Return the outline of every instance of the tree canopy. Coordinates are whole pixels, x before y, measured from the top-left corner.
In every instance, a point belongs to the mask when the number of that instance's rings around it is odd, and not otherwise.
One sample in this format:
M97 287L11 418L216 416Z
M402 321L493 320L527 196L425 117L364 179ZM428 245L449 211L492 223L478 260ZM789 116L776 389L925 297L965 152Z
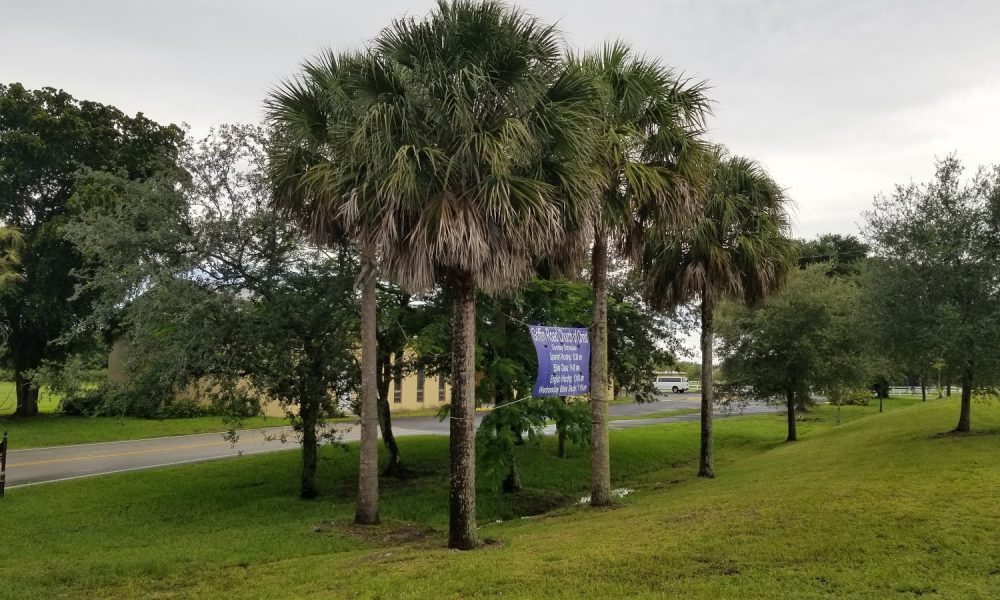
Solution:
M357 256L344 248L331 250L310 245L296 226L278 217L270 207L270 193L264 174L266 135L253 126L225 126L187 149L181 159L191 178L185 183L164 176L137 183L110 174L95 174L82 183L77 196L89 207L65 228L68 237L93 264L82 281L82 291L93 291L99 301L89 323L99 329L112 322L130 344L129 377L122 395L138 411L154 412L194 386L228 415L257 414L261 400L269 398L284 407L303 437L302 497L315 497L316 450L324 418L338 414L338 401L357 390L357 305L353 287L358 271Z
M934 178L927 183L898 185L891 194L877 196L872 210L866 213L865 237L871 245L877 272L875 306L883 318L881 330L888 349L924 373L935 359L941 359L960 375L962 386L962 405L957 431L967 432L971 427L971 395L974 388L994 385L1000 376L1000 359L996 352L996 340L1000 338L1000 167L982 167L967 180L962 177L964 169L957 157L950 156L938 161ZM927 344L924 352L918 347Z
M16 284L0 296L0 310L10 327L10 337L4 358L14 371L17 389L17 414L26 416L37 413L38 386L31 380L31 372L47 361L62 362L70 348L56 340L88 312L88 299L75 293L72 272L84 265L82 259L60 233L71 211L70 199L76 193L81 174L90 170L111 173L126 180L141 180L174 168L183 134L176 126L161 126L140 114L130 116L111 106L73 98L69 93L51 88L29 90L16 83L0 87L0 222L20 230L23 240Z
M856 279L828 277L829 263L818 263L790 273L787 286L757 308L728 304L719 321L720 353L725 381L724 395L739 402L759 401L784 403L788 412L788 440L796 440L795 411L810 404L814 393L836 394L866 385L871 361L871 340L860 317L860 286Z

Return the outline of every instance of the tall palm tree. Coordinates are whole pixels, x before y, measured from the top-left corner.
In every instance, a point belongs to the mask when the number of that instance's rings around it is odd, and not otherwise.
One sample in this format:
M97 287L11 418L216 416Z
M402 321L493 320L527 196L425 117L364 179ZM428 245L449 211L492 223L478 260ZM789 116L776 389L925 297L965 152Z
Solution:
M426 19L402 18L382 31L342 85L353 108L349 127L326 127L323 153L337 157L317 164L306 178L308 187L339 190L323 201L370 246L383 276L414 292L443 285L454 305L451 382L450 455L451 466L449 546L464 549L476 547L474 414L475 300L477 291L502 291L517 286L532 275L534 263L581 236L593 209L594 172L591 157L595 119L592 81L576 69L565 68L561 41L554 29L500 2L441 2Z
M713 385L713 316L716 305L722 298L730 298L752 305L761 302L782 285L794 259L794 244L789 236L788 201L782 190L759 164L748 158L729 155L720 147L715 149L705 194L704 208L693 224L680 232L664 230L647 247L645 263L648 294L653 305L659 308L674 308L696 297L700 299L702 369L701 400L701 440L699 476L714 478L712 429Z
M697 206L695 190L699 185L704 147L700 139L709 105L704 84L687 81L658 61L638 56L626 45L620 42L607 45L601 53L585 57L581 65L600 85L602 101L597 160L600 172L599 189L601 207L595 214L591 267L593 298L591 341L591 366L592 460L591 505L600 506L611 504L610 463L607 422L607 406L609 390L608 363L607 282L609 246L623 253L634 262L639 262L646 232L654 228L678 228L694 213Z
M376 370L377 353L376 336L377 307L375 250L357 225L343 215L342 208L356 188L359 174L350 170L353 164L346 155L345 142L357 127L359 114L366 109L368 99L358 94L352 83L360 71L366 68L366 57L358 54L337 55L329 52L303 65L303 72L298 78L286 82L271 93L267 101L268 114L273 130L269 167L274 187L275 206L298 219L315 240L325 244L356 244L361 252L361 430L357 508L355 521L360 524L375 524L379 522L378 499L378 404Z

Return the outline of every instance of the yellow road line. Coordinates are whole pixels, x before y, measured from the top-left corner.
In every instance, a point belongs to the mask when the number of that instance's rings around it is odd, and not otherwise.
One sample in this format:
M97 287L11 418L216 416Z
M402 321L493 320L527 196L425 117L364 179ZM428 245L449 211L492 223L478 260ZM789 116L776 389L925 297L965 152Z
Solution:
M8 470L19 467L35 466L38 465L101 459L106 458L137 455L185 449L198 448L217 446L221 444L229 444L223 440L217 442L194 444L172 446L145 450L127 451L104 454L70 457L66 458L42 460L22 463L12 462L7 465Z

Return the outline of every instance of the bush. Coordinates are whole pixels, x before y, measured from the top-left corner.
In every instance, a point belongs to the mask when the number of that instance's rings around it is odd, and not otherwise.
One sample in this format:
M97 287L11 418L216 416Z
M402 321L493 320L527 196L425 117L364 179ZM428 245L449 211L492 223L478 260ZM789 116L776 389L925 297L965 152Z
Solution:
M871 403L872 393L869 389L858 388L847 392L842 399L842 404L847 405L867 406Z
M193 399L176 399L171 402L163 406L158 417L167 419L178 418L189 418L205 416L212 416L214 412L210 406L200 403Z
M65 393L60 403L60 409L64 414L83 416L100 416L108 414L107 397L107 391L103 385L89 388L79 388Z

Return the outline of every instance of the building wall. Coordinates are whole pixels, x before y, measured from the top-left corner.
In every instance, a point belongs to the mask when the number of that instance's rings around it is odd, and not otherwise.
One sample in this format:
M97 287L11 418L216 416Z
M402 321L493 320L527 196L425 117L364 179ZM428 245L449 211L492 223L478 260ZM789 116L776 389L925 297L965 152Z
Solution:
M396 381L390 381L388 397L391 412L409 411L423 409L436 408L451 402L451 392L450 385L445 381L442 388L442 380L440 376L422 375L420 371L411 371L404 375L398 385ZM421 395L421 379L423 392Z

